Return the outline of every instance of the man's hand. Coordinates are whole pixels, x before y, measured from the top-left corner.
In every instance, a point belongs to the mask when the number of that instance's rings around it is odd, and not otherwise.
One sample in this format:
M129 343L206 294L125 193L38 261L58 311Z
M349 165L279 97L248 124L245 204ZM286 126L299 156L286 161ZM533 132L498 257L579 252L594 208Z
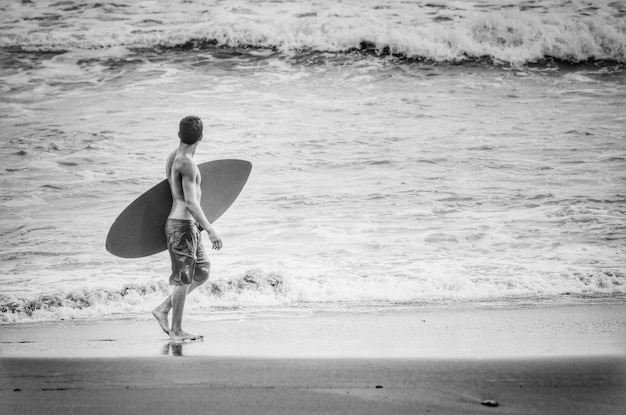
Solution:
M222 241L218 234L214 231L210 232L207 233L212 244L212 249L216 250L220 250L222 247Z

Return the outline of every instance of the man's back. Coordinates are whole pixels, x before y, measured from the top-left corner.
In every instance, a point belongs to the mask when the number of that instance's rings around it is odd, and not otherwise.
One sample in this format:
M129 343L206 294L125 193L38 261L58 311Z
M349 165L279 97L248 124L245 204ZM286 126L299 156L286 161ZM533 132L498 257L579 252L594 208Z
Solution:
M168 217L175 219L181 219L192 220L194 219L187 207L187 198L195 196L195 200L199 203L201 198L200 181L200 173L193 159L187 155L182 154L177 150L170 154L166 163L166 170L167 178L170 184L173 202L172 208ZM192 187L193 192L189 192L189 187ZM187 187L187 192L184 191Z

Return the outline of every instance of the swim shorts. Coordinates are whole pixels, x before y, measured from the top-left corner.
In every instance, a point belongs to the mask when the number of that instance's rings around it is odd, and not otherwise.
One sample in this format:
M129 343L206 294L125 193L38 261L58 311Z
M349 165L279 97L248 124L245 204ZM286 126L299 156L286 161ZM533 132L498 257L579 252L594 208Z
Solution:
M166 222L165 231L167 239L167 245L171 260L172 270L169 280L170 285L177 285L190 284L194 280L199 282L203 282L208 279L210 268L210 263L206 256L201 238L201 232L195 221L168 218Z

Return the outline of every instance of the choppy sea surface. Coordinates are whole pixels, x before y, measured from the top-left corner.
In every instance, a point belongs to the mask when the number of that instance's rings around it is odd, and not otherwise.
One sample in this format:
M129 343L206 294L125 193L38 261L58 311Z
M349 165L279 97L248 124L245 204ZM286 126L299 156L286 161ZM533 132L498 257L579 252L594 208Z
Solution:
M132 200L164 178L164 159L177 145L177 123L184 115L195 114L204 119L205 137L195 157L200 162L228 157L252 161L253 173L238 200L216 224L225 248L211 255L212 280L190 296L186 313L199 319L220 314L360 309L457 304L623 300L626 294L626 1L393 1L389 0L249 1L3 1L0 10L0 321L8 323L79 318L144 316L168 294L169 258L166 253L133 260L114 257L103 248L106 235L115 218Z

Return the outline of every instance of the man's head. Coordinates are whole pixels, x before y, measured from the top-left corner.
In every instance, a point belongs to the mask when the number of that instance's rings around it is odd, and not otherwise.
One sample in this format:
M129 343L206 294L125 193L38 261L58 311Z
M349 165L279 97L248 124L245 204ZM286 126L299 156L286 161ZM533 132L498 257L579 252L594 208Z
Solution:
M194 144L202 138L203 129L203 125L201 119L196 116L187 116L180 121L178 134L181 142L189 145Z

